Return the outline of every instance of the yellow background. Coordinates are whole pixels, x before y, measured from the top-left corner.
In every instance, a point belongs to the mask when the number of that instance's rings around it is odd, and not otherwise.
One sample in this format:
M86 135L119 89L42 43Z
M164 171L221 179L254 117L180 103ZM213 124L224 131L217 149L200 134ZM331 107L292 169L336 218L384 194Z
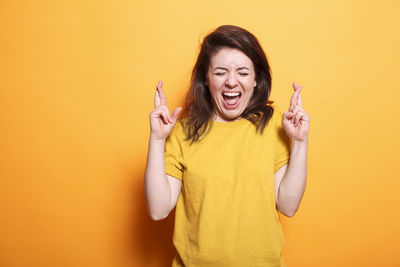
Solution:
M143 189L143 180L149 132L148 114L152 110L155 85L159 79L163 80L170 109L180 104L185 94L200 40L212 29L222 24L235 24L248 29L258 37L270 61L273 74L272 98L283 111L288 107L294 80L303 86L303 106L311 117L308 186L298 213L292 219L281 216L286 239L285 258L288 266L400 266L399 243L400 234L399 195L400 182L398 156L400 148L399 134L400 62L400 2L396 0L370 1L221 1L0 1L0 267L94 266L98 267L169 266L174 254L172 243L173 213L164 221L153 222L146 213Z

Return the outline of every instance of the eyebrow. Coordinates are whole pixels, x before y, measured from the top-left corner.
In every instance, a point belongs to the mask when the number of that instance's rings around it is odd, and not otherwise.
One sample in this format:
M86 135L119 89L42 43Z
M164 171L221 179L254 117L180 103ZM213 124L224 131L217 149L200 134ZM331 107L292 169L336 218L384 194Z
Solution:
M223 67L216 67L212 70L214 70L220 69L228 71L228 69ZM249 68L245 67L241 67L236 69L237 70L244 70L242 69L251 70Z

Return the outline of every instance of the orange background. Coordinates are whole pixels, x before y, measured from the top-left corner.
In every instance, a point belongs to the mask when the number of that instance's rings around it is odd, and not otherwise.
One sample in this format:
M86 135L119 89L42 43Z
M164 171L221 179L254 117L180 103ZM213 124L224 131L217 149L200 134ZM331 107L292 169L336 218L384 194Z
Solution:
M399 244L400 234L398 153L400 149L399 133L400 63L400 1L394 1L231 1L0 1L0 267L94 266L98 267L169 266L174 254L172 242L173 214L163 221L153 222L146 213L143 189L143 180L149 132L148 114L152 110L155 85L159 79L163 80L170 108L177 106L185 94L200 40L211 30L222 24L235 24L250 30L258 37L268 56L273 73L272 98L283 111L288 107L292 91L291 82L296 81L303 86L303 104L311 117L308 186L298 213L292 219L281 216L286 239L285 258L288 266L400 266Z

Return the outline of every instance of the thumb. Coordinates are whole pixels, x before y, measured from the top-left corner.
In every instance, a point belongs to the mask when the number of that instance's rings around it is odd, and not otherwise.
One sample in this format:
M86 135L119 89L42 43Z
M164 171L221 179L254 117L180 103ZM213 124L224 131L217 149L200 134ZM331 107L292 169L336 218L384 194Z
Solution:
M294 115L294 113L289 111L285 111L283 115L285 116L282 116L286 119L290 120Z
M177 107L172 113L171 117L174 124L176 122L178 115L182 109L181 107Z

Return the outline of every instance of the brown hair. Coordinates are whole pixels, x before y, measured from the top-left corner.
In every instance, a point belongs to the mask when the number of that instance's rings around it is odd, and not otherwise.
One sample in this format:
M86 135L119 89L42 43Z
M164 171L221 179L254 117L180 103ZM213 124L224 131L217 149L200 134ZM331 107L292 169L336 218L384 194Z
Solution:
M186 98L182 114L185 122L181 122L185 129L186 133L186 140L191 140L191 143L198 141L201 137L207 133L210 128L214 111L210 92L206 85L207 73L210 62L211 56L222 48L226 47L238 49L248 56L253 62L257 84L247 107L241 115L241 117L250 121L255 125L258 132L262 133L273 113L273 108L269 105L273 102L268 101L271 90L271 76L269 64L267 58L256 37L246 30L237 26L229 25L224 25L219 27L204 38L197 60L192 72L190 86Z

